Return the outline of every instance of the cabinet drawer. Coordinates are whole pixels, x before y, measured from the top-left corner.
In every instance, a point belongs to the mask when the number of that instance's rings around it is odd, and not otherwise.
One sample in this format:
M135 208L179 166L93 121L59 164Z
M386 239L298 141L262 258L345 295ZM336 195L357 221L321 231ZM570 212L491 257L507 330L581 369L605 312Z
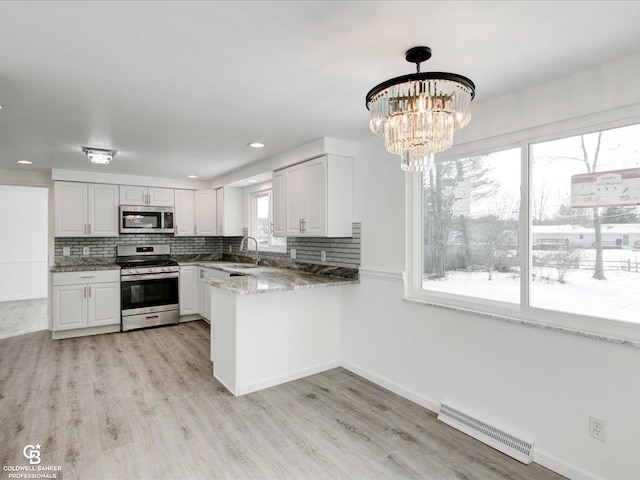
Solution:
M54 286L100 283L113 282L120 282L120 270L99 270L97 271L60 272L58 273L53 273L53 279L52 281Z

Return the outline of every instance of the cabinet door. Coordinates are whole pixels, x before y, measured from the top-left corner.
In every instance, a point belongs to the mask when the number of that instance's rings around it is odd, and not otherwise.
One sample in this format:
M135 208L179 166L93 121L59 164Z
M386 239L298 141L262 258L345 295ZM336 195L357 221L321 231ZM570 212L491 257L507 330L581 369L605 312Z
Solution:
M304 203L305 211L303 215L303 234L309 236L326 236L327 228L327 170L326 157L321 158L304 163L303 187Z
M195 193L195 217L196 235L203 236L217 236L216 203L216 190L197 190Z
M157 206L174 207L174 190L167 188L161 188L149 187L147 191L148 197L148 205Z
M55 286L52 288L53 296L52 302L53 314L53 330L57 331L81 328L87 327L87 285L67 285L65 286Z
M205 277L205 268L199 268L198 281L198 314L204 318L208 320L210 319L210 286L200 281L200 279Z
M225 236L224 221L225 217L224 210L224 188L217 188L216 191L216 234L219 236Z
M191 190L175 190L174 227L175 225L175 236L192 236L195 234L194 215L194 192Z
M118 185L97 184L88 184L88 223L87 230L89 236L106 237L115 237L119 236L119 189Z
M285 210L286 214L285 219L285 231L287 237L302 236L301 225L301 219L303 218L304 204L303 206L304 198L302 189L303 187L303 165L296 165L285 169L285 179L286 203Z
M119 190L120 192L120 205L147 205L147 187L137 186L123 186L121 185Z
M103 283L91 284L87 286L88 296L88 316L87 327L93 327L107 325L119 324L121 316L120 293L120 282L113 282L111 283Z
M180 315L189 315L198 313L199 281L199 268L196 266L185 266L180 267L179 288Z
M285 172L283 170L273 173L272 199L273 205L272 234L276 237L286 237L285 224L285 217L286 213L285 204L286 193L285 188Z
M83 183L67 182L55 182L54 187L54 199L55 237L84 237L87 233L87 184Z

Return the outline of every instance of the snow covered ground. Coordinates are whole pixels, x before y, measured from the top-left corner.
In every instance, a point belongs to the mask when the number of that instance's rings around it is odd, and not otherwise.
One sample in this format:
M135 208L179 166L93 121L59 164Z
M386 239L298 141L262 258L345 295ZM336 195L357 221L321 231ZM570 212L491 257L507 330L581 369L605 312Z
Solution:
M535 307L626 321L640 324L640 273L621 271L605 271L606 280L596 280L592 278L593 272L588 270L572 270L568 272L565 279L566 283L562 284L554 280L540 280L540 269L533 269L538 271L536 280L532 281L530 289L531 305ZM493 279L489 281L487 272L448 272L446 279L436 280L424 280L423 287L433 291L456 294L519 304L520 282L518 274L493 272ZM543 273L553 279L557 278L557 273L547 267ZM624 252L636 254L640 252L615 250L619 254Z

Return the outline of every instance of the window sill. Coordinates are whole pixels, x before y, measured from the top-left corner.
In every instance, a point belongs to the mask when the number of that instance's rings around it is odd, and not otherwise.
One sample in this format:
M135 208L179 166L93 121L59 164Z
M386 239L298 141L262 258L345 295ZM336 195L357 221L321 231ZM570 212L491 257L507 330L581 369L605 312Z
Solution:
M609 335L586 331L578 329L545 323L543 322L509 316L504 314L486 312L455 306L422 299L407 297L403 297L404 302L430 306L447 310L469 314L486 318L498 320L516 324L580 336L597 340L606 341L612 343L640 348L640 341L622 338Z
M288 247L285 246L281 247L259 247L258 250L259 252L272 253L279 253L286 254L287 252L287 248Z

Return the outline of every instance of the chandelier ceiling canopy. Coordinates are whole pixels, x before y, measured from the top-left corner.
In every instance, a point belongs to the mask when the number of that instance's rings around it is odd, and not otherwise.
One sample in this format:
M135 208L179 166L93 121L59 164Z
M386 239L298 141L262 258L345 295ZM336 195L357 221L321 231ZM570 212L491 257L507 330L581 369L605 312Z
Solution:
M366 106L371 113L370 128L376 135L384 137L386 149L391 153L401 155L401 167L403 171L418 172L429 170L433 166L435 155L452 147L454 131L465 127L471 119L470 104L475 95L475 84L468 78L457 74L442 72L420 72L420 64L431 57L431 48L423 46L418 46L408 50L405 55L406 61L416 64L417 72L390 79L379 84L369 91L366 97Z

